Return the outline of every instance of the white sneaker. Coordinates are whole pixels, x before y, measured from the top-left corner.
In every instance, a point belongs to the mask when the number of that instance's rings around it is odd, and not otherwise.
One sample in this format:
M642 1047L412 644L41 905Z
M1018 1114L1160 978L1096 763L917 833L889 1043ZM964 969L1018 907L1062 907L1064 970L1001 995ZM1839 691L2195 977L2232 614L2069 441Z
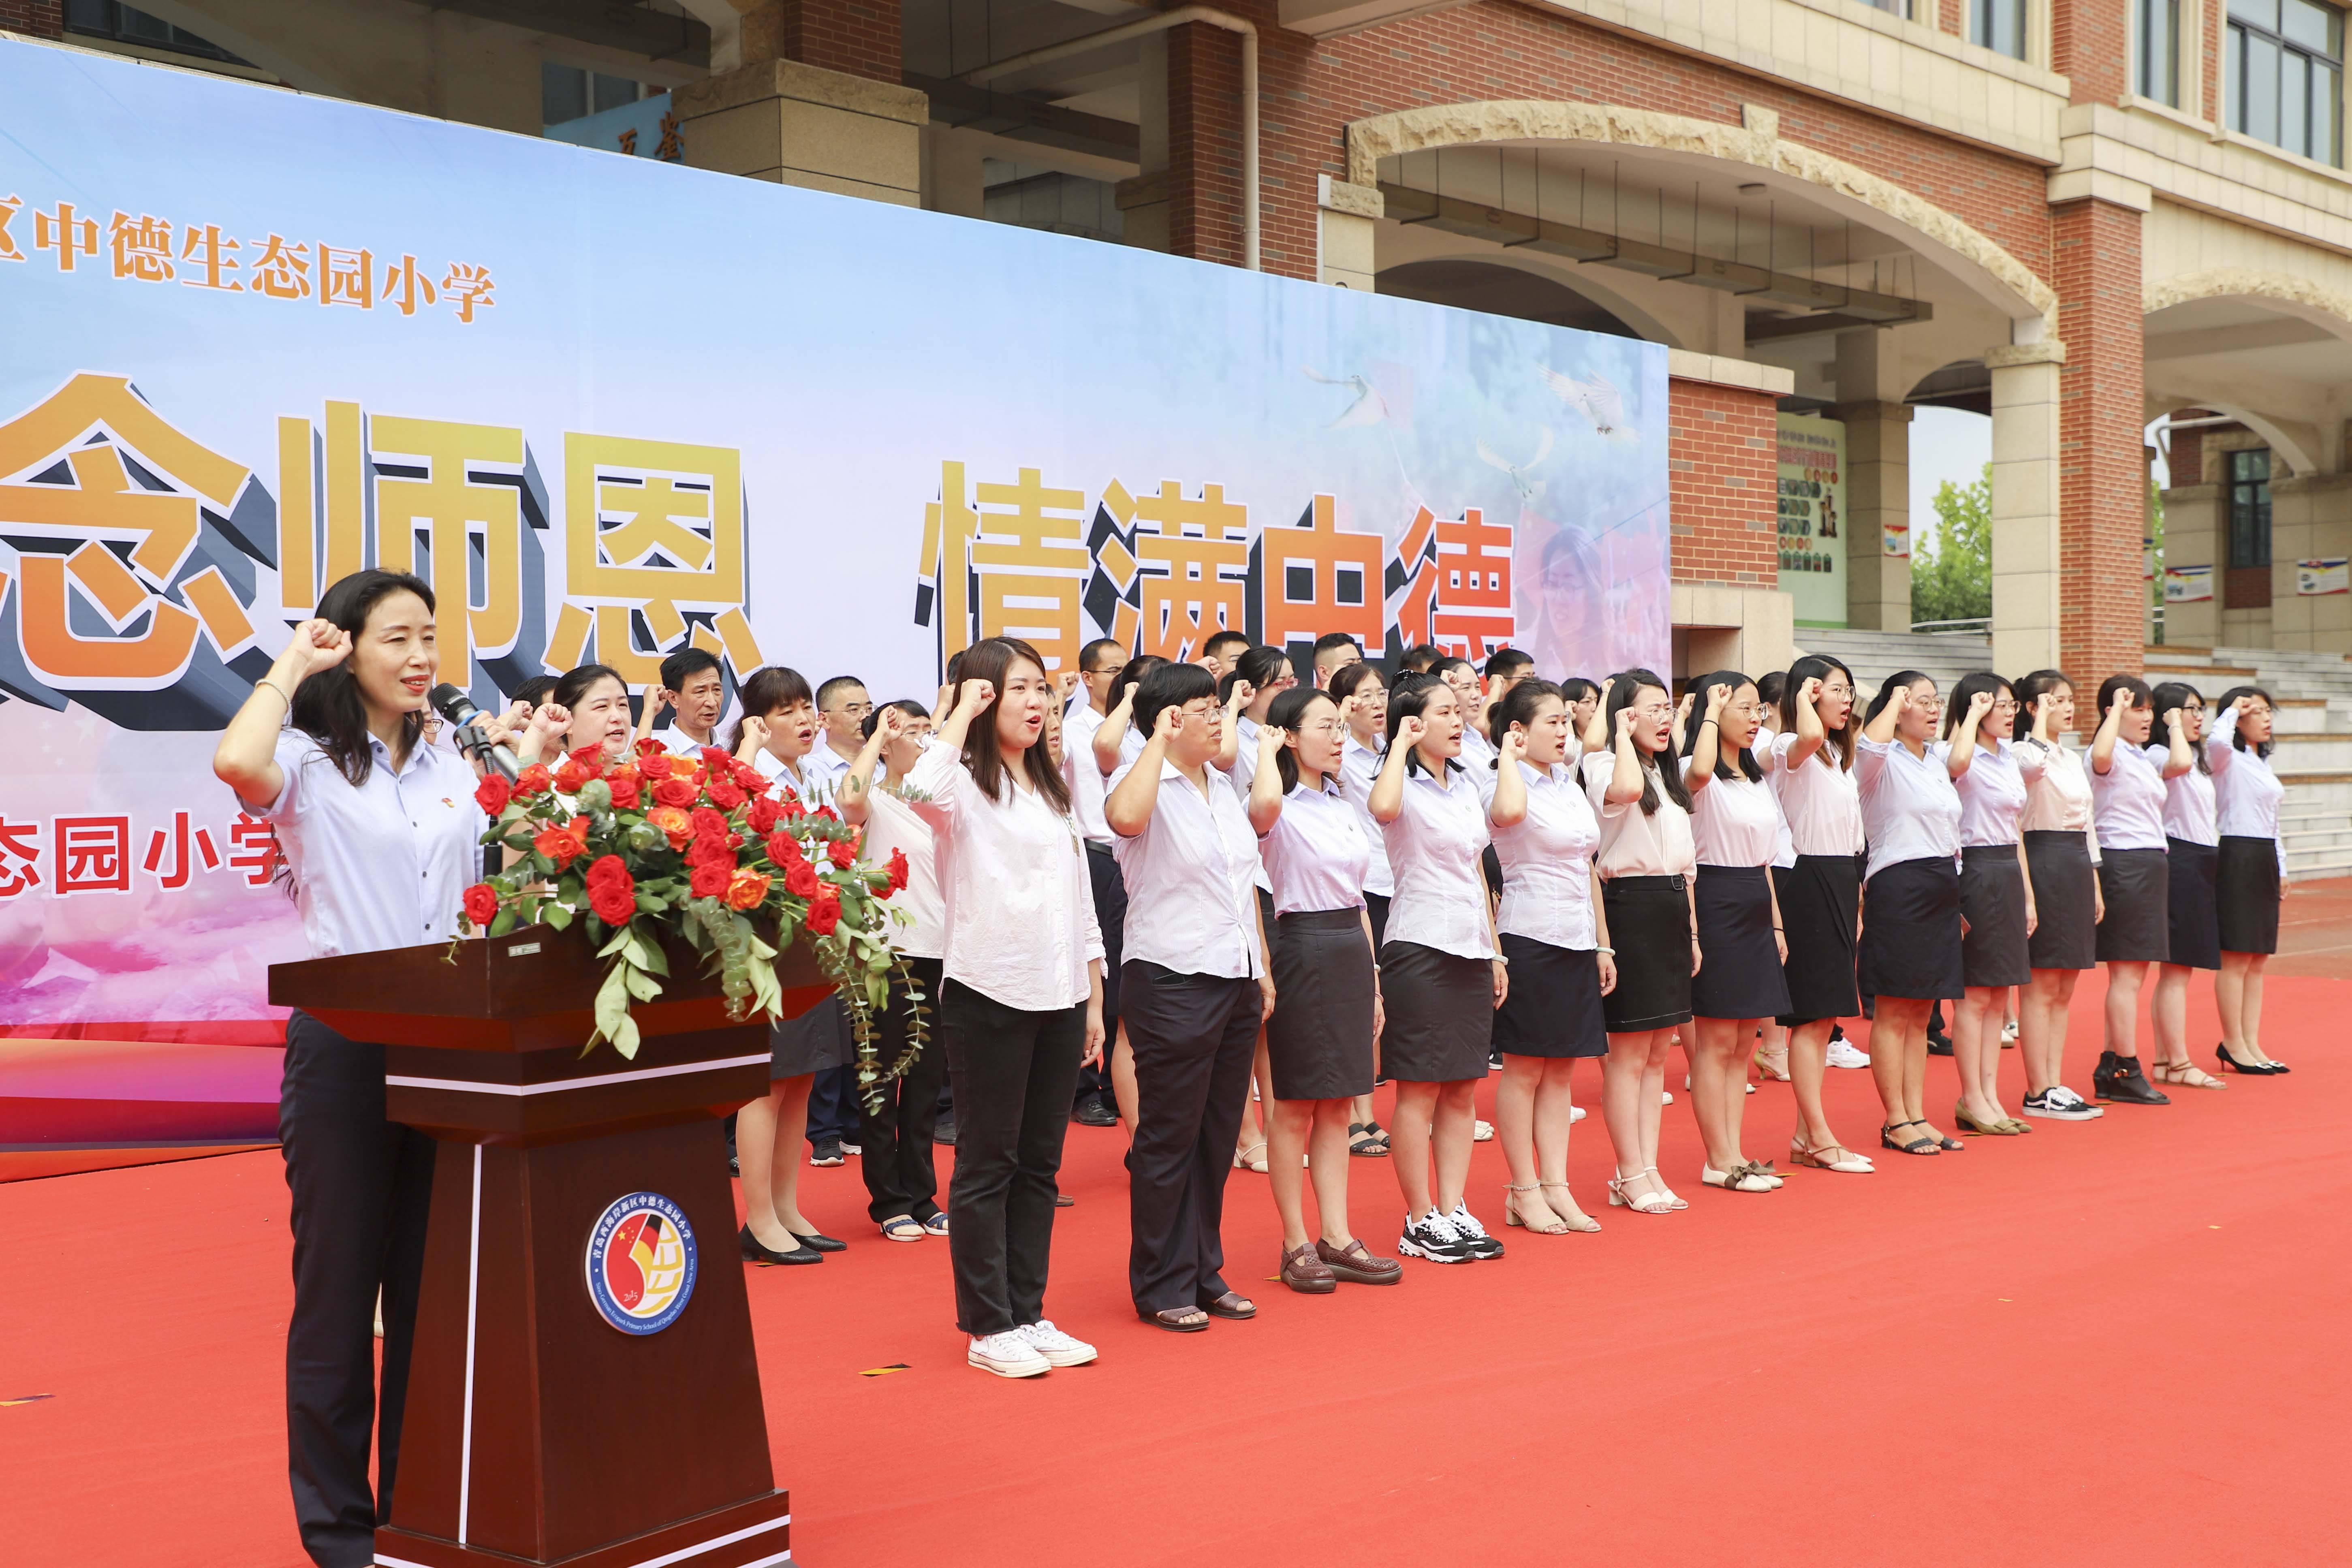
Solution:
M1097 1357L1097 1348L1060 1331L1049 1321L1041 1321L1020 1328L1014 1331L1039 1355L1053 1367L1074 1367L1093 1362Z
M1481 1142L1492 1141L1496 1135L1496 1131L1492 1124L1483 1120L1475 1120L1474 1124L1474 1142Z
M1023 1331L1015 1330L971 1338L967 1359L970 1365L1003 1377L1014 1378L1040 1375L1050 1370L1052 1363L1034 1346Z
M2005 1047L2015 1045L2020 1037L2020 1026L2018 1021L2013 1018L2005 1021L2001 1034L2001 1037Z
M1571 1106L1570 1118L1571 1124L1585 1119L1587 1114L1586 1108L1580 1106Z
M2105 1108L2084 1100L2076 1092L2063 1085L2054 1087L2051 1093L2053 1099L2061 1099L2071 1109L2077 1112L2077 1119L2094 1119L2105 1116Z
M1836 1040L1829 1045L1826 1055L1827 1065L1833 1068L1865 1068L1871 1064L1869 1056L1846 1040Z

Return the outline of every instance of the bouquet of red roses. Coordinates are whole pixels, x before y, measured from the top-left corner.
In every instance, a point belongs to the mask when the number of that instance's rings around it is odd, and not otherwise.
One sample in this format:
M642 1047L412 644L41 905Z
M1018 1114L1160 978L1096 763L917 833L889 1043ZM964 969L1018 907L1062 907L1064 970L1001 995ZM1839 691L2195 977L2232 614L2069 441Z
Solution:
M635 758L607 768L599 746L574 751L556 766L527 765L511 784L495 773L482 780L475 797L492 822L481 842L515 852L508 867L466 890L461 929L484 928L492 938L533 922L564 931L577 919L612 963L596 996L591 1047L603 1038L632 1058L640 1039L628 1004L658 996L667 968L659 937L662 927L677 931L712 963L735 1017L757 1007L777 1019L782 994L772 966L780 948L804 939L849 1009L857 1042L861 1084L870 1095L904 1070L925 1042L925 1012L917 994L908 1052L886 1070L875 1059L872 1017L885 1004L893 970L913 995L912 975L887 941L888 899L906 885L908 867L900 851L882 868L859 858L863 835L825 806L810 813L788 786L779 798L758 769L715 748L677 755L652 739L637 742Z

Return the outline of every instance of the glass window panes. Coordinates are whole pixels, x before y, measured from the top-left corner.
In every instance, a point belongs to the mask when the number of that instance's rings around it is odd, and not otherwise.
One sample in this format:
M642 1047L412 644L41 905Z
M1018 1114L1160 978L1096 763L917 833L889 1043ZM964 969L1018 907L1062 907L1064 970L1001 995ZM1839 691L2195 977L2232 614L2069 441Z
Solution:
M2341 163L2343 13L2316 0L2231 0L2224 85L2230 124L2242 132L2300 155L2333 164Z
M2025 31L2026 0L1976 0L1973 42L2013 58L2023 58L2025 55Z
M2340 53L2340 14L2329 7L2313 3L2309 0L2284 0L2280 30L2286 40L2314 53L2333 56Z
M597 73L593 78L593 111L599 112L636 101L639 95L639 84L633 80Z
M2231 17L2275 32L2279 25L2279 0L2230 0L2229 11Z
M182 54L246 66L246 61L205 39L130 5L109 0L68 0L64 11L65 25L69 31L119 40Z
M2142 97L2172 106L2178 106L2177 42L2179 29L2179 0L2137 0L2136 10L2137 46L2135 90Z
M562 124L583 117L588 112L585 73L578 68L542 62L542 123L548 125Z
M2271 531L2270 454L2266 449L2239 450L2230 454L2229 517L2229 565L2232 567L2260 567L2271 564Z

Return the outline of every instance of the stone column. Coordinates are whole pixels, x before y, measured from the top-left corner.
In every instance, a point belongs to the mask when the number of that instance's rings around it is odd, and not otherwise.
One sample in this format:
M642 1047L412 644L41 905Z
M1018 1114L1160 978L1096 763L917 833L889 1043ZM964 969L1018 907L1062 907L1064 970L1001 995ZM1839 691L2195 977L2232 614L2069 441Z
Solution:
M2071 668L2062 664L2060 558L2060 374L2067 354L2063 343L2046 342L1990 348L1982 356L1990 373L1992 409L1991 523L1992 668L2017 675L2043 668ZM2075 669L2078 681L2095 685L2110 670ZM2126 635L2137 636L2140 621L2133 617Z
M683 126L686 162L693 166L911 206L921 205L924 188L922 135L929 120L927 95L899 85L899 13L895 0L771 0L743 16L740 35L742 66L674 89L671 100Z
M2271 647L2344 653L2352 650L2352 595L2304 595L2297 593L2297 563L2304 559L2352 557L2352 474L2325 473L2273 481Z
M1372 292L1376 268L1374 251L1377 223L1384 215L1384 201L1378 189L1348 184L1327 174L1318 175L1318 281Z
M1909 540L1908 427L1913 411L1902 400L1908 388L1901 384L1889 331L1876 328L1839 333L1834 374L1839 403L1831 413L1845 426L1847 617L1850 627L1907 632L1910 626L1910 555L1887 556L1884 541L1890 527Z

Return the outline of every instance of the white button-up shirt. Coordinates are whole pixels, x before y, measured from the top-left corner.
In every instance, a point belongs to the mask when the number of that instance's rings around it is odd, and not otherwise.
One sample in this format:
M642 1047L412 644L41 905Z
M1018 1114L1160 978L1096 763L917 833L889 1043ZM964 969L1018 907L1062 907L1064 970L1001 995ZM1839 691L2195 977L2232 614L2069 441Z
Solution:
M294 880L297 902L312 957L368 952L446 942L456 935L464 889L479 879L479 841L488 821L473 797L478 782L469 766L452 753L419 744L396 774L384 742L371 736L371 766L364 783L353 787L310 734L289 727L280 731L273 754L285 780L278 797L255 814L272 823Z
M1841 764L1835 747L1827 741L1801 766L1791 766L1788 759L1798 738L1792 731L1773 734L1769 748L1759 752L1790 831L1790 847L1795 856L1840 857L1861 853L1865 843L1858 783L1853 772Z
M1460 957L1487 959L1495 957L1481 853L1491 839L1486 812L1472 781L1458 766L1449 767L1444 783L1415 768L1404 781L1400 814L1381 828L1396 888L1384 935L1388 942L1410 942Z
M1106 716L1084 701L1070 711L1064 721L1062 772L1072 796L1073 809L1083 837L1108 848L1115 841L1104 816L1105 781L1093 757L1092 743Z
M927 749L907 778L908 788L927 797L913 806L933 828L946 930L943 974L1009 1007L1030 1012L1059 1011L1082 1003L1089 994L1088 963L1105 955L1087 862L1075 823L1036 791L1008 776L1000 799L982 793L954 749L941 743Z
M2045 766L2039 751L2002 740L1993 751L1979 742L1966 772L1952 782L1961 803L1959 835L1962 847L1999 847L2018 845L2021 835L2021 822L2030 797L2031 785ZM1930 748L1939 759L1949 759L1951 742L1943 742Z
M1381 767L1381 752L1360 742L1350 733L1344 742L1341 761L1341 782L1346 797L1355 811L1371 850L1363 891L1383 897L1392 897L1396 886L1389 860L1383 828L1370 814L1369 795Z
M2021 833L2077 831L2084 835L2090 860L2095 865L2101 859L2098 835L2095 824L2092 789L2081 753L2057 742L2042 742L2030 738L2018 743L2021 754L2040 753L2039 773L2027 773L2028 802L2018 826Z
M723 749L726 728L723 723L712 732L712 739L708 742L698 742L672 724L660 725L649 732L649 738L661 742L670 753L698 757L704 749Z
M1887 867L1907 861L1928 858L1957 859L1961 804L1945 763L1929 747L1918 756L1899 740L1879 742L1864 735L1858 738L1855 769L1868 843L1865 880Z
M2151 748L2154 756L2118 739L2111 751L2108 771L2104 775L2092 767L2089 781L2098 842L2107 849L2166 849L2163 814L2167 791L2160 773L2168 756L2167 748Z
M866 858L877 868L887 868L893 849L904 852L908 869L907 885L888 900L887 907L908 918L908 923L888 922L888 941L897 951L910 957L941 960L945 950L944 906L936 865L936 837L931 827L909 803L877 785L866 795L868 816L864 848Z
M1465 719L1459 760L1474 777L1481 771L1491 771L1491 764L1497 760L1499 753L1496 745Z
M1336 775L1327 775L1319 789L1302 781L1285 796L1279 818L1259 841L1262 867L1268 879L1276 915L1363 908L1365 879L1373 850Z
M1770 866L1780 849L1782 826L1780 809L1768 783L1749 780L1742 773L1731 779L1716 776L1702 786L1693 787L1692 830L1696 864L1725 868ZM1683 758L1686 786L1696 777L1691 757ZM1736 756L1729 761L1736 770L1738 764Z
M1205 797L1172 762L1162 759L1154 809L1139 834L1118 838L1113 847L1129 899L1122 939L1122 962L1148 961L1178 973L1254 979L1262 973L1254 881L1258 867L1256 837L1226 775L1212 764L1204 766ZM1139 763L1129 762L1112 773L1108 786L1114 792Z
M1594 861L1604 882L1617 876L1666 876L1689 874L1696 866L1696 848L1689 813L1668 795L1655 763L1643 763L1657 798L1655 814L1644 814L1638 799L1615 805L1605 799L1616 766L1613 748L1589 753L1581 763L1586 792L1596 812L1601 843Z
M2233 743L2239 716L2234 704L2221 712L2206 742L2217 798L2216 828L2223 837L2268 837L2277 844L2281 874L2285 872L2285 859L2279 832L2279 810L2284 789L2268 760L2251 747L2240 752Z
M827 799L837 795L840 782L853 765L854 758L844 758L833 749L824 731L820 729L814 747L803 762L803 771L824 783Z
M1228 775L1237 798L1246 805L1256 770L1261 723L1244 715L1236 717L1237 741L1233 766ZM1262 863L1255 872L1255 886L1271 893L1273 886Z
M1590 951L1599 946L1591 902L1592 859L1600 841L1600 829L1589 800L1571 769L1564 763L1540 770L1523 761L1517 763L1527 785L1527 815L1517 825L1490 827L1503 875L1503 889L1496 921L1496 930L1571 951Z
M2161 817L2166 837L2205 846L2218 845L2216 789L2213 775L2193 765L2186 773L2165 781L2166 795ZM2168 757L2168 747L2151 746L2146 749L2152 753L2159 773Z
M754 752L753 763L772 784L781 784L791 788L804 806L812 812L833 803L838 775L828 775L814 765L814 753L803 758L796 768L779 761L763 746Z

